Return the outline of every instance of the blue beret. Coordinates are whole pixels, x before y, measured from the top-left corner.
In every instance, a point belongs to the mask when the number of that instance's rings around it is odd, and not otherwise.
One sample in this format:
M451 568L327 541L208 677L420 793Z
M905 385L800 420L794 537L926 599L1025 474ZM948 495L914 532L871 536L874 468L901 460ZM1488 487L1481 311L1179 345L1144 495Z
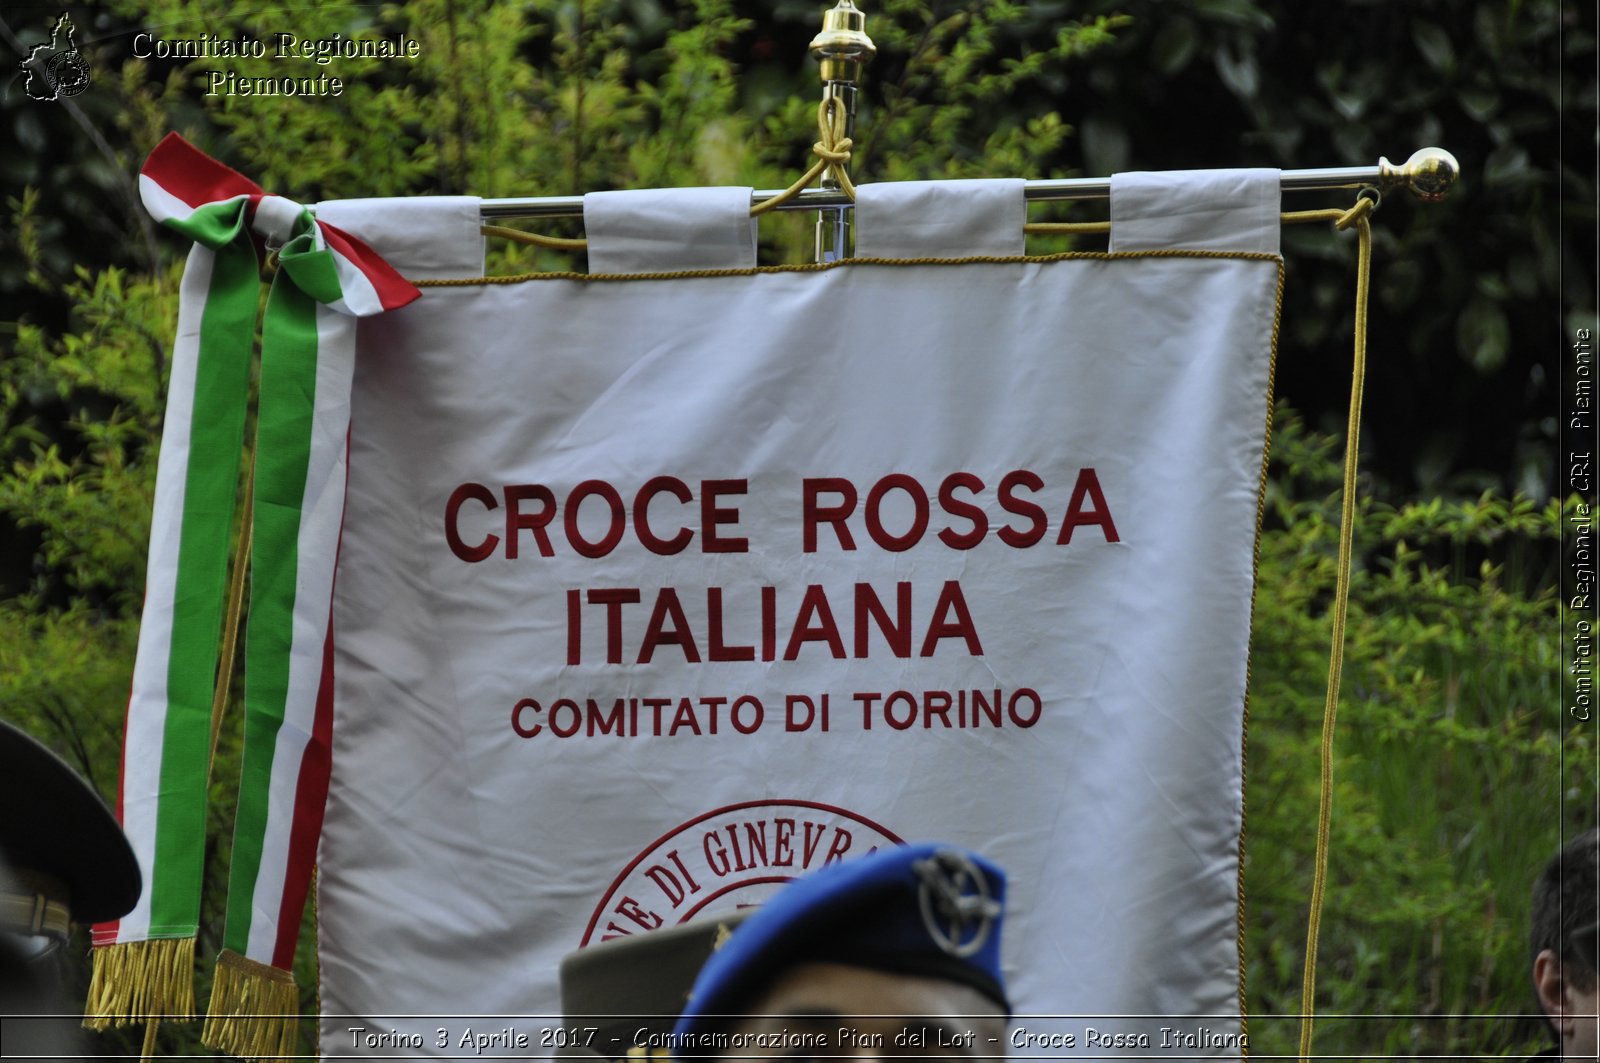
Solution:
M881 850L862 858L833 864L786 885L731 934L701 970L674 1030L673 1044L694 1045L719 1017L738 1013L743 1004L780 971L803 962L829 962L954 981L975 987L1009 1013L1000 964L1000 942L1005 890L1005 873L980 855L944 844L918 844Z

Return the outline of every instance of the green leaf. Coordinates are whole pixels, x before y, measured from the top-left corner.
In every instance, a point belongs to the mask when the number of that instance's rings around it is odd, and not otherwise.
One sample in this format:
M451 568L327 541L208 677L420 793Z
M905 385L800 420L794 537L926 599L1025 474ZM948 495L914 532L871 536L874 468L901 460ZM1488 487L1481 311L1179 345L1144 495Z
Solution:
M1454 49L1449 36L1443 28L1435 23L1418 20L1411 23L1412 39L1422 57L1435 71L1448 74L1454 70L1456 62Z
M1215 58L1216 69L1224 84L1240 99L1249 100L1255 97L1260 85L1260 77L1255 55L1250 50L1237 57L1230 48L1218 49Z
M1193 22L1185 18L1174 18L1164 22L1151 43L1150 63L1161 73L1168 76L1175 75L1187 67L1200 47L1200 42Z
M1481 298L1470 304L1458 323L1457 338L1461 355L1480 373L1489 373L1504 365L1510 344L1510 326L1504 311L1498 303L1489 298Z

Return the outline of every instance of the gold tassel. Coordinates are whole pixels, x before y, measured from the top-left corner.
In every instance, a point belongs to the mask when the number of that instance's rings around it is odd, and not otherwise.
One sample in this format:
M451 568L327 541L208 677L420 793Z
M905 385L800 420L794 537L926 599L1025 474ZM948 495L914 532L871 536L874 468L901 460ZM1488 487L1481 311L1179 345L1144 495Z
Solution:
M246 1060L260 1061L291 1057L296 1052L299 1011L299 992L291 973L250 959L229 949L218 956L209 1007L201 1038L204 1047Z
M92 949L92 976L86 1004L83 1026L98 1031L152 1018L184 1020L196 1015L194 992L194 937L124 942Z

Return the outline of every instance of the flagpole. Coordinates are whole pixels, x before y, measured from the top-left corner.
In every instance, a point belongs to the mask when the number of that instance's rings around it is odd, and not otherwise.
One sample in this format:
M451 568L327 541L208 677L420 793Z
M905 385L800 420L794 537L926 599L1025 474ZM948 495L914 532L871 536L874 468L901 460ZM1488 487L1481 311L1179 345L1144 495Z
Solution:
M1435 146L1416 150L1405 163L1395 164L1383 158L1374 166L1282 170L1281 186L1284 192L1328 191L1373 186L1384 192L1403 188L1425 201L1436 201L1445 197L1459 175L1459 165L1451 153ZM488 199L479 201L483 218L581 217L584 197L576 196ZM1023 194L1028 201L1102 200L1110 198L1110 178L1075 178L1026 181ZM836 188L806 189L774 210L849 210L853 204L849 197ZM752 206L781 194L782 190L753 190Z
M810 51L819 62L819 72L823 85L824 106L838 106L844 109L844 138L853 138L857 99L857 84L863 66L874 57L876 48L864 29L865 15L849 0L838 0L836 6L823 14L823 28L810 44ZM840 190L839 182L831 167L822 172L821 191L835 193L845 201L819 209L816 226L815 261L824 263L849 256L852 215L848 209L850 199Z

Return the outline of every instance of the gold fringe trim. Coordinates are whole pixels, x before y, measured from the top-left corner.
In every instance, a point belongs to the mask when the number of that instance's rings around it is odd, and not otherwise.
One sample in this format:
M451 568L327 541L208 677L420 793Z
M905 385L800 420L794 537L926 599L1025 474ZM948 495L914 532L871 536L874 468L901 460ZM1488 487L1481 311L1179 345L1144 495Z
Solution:
M95 1031L156 1018L170 1021L193 1018L196 1013L194 990L194 937L124 942L92 949L92 976L82 1025Z
M250 959L229 949L218 956L208 1012L200 1040L204 1047L245 1060L260 1061L291 1057L296 1053L299 1012L299 991L291 973Z

